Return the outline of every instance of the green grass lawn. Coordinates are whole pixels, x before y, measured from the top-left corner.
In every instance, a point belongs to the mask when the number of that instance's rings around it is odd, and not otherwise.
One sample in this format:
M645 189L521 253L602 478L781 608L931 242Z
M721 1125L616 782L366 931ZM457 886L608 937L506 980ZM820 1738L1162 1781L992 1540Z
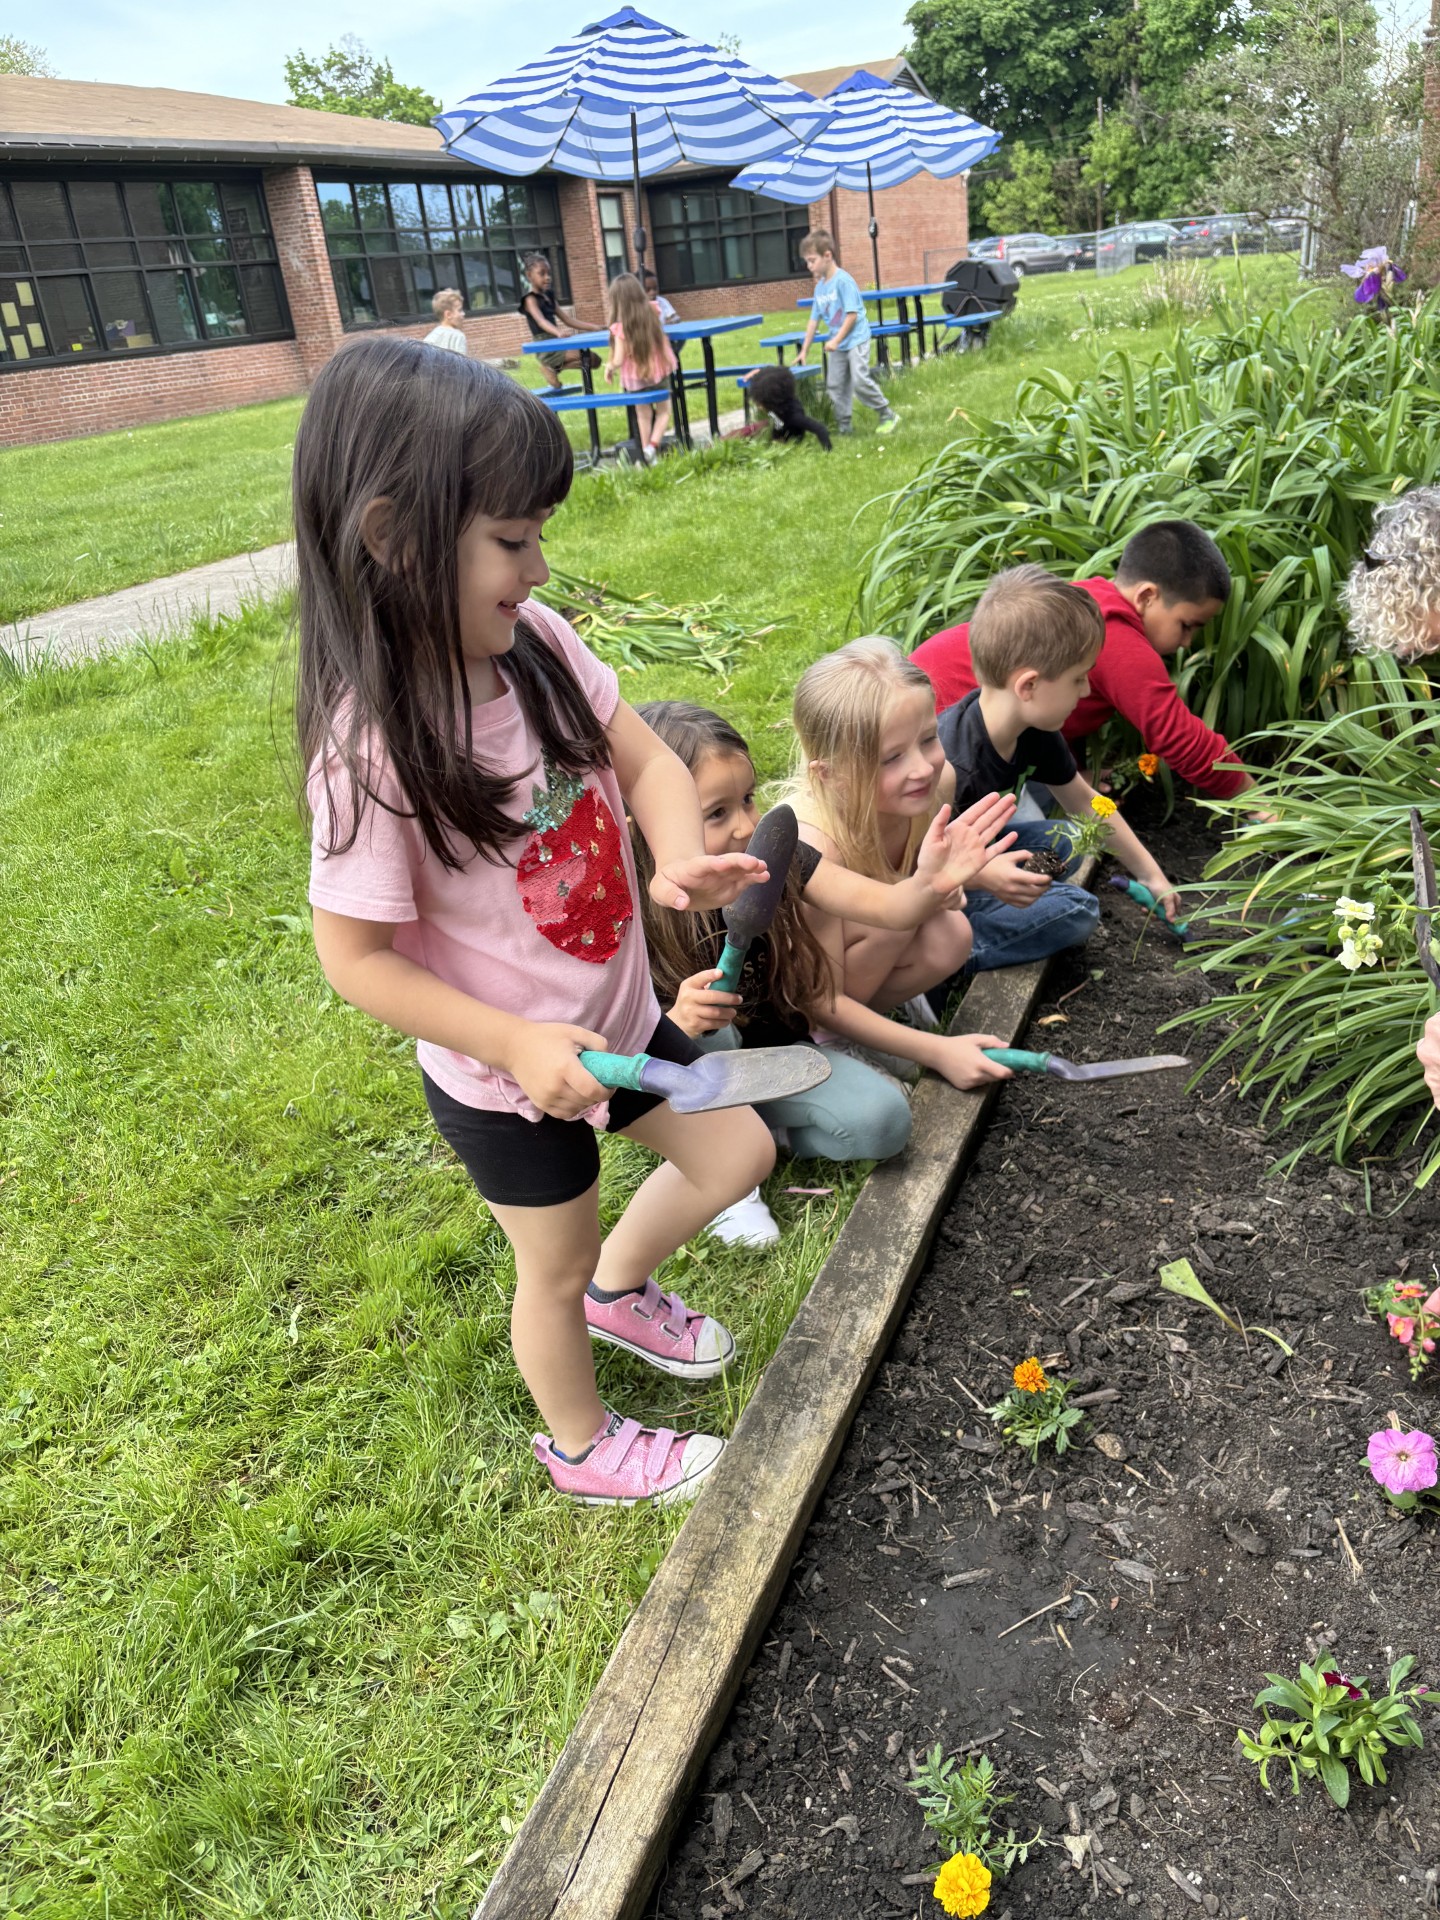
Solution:
M0 1376L4 1716L0 1716L0 1911L59 1920L467 1915L571 1725L680 1516L568 1509L527 1453L533 1415L508 1356L509 1259L501 1239L428 1122L410 1046L340 1004L319 976L305 921L306 841L292 797L284 608L264 608L155 648L83 667L0 675L0 1183L7 1289ZM1045 363L1082 375L1100 346L1168 337L1112 328L1096 341L1066 289L1040 284L1056 335L1042 350L1018 321L1007 345L926 365L897 388L905 429L887 442L864 429L837 453L749 446L648 472L584 477L554 523L551 556L567 568L688 603L721 595L746 620L784 622L720 684L699 671L626 675L628 698L685 695L718 704L752 739L763 773L784 764L791 687L802 664L845 637L876 498L963 428L955 409L1003 410L1024 372ZM699 1246L664 1277L735 1328L743 1359L729 1383L690 1391L615 1355L601 1362L602 1389L629 1412L728 1431L832 1237L852 1185L812 1166L797 1185L837 1187L823 1198L787 1194L788 1168L770 1183L785 1241L771 1258ZM83 468L134 475L136 528L168 498L188 562L214 533L183 485L170 492L165 447L188 450L192 473L248 467L259 538L276 538L293 407L34 451L55 498ZM605 1158L604 1207L613 1215L642 1172L641 1151L616 1142ZM31 594L56 563L37 526L27 551ZM0 457L0 496L13 503L20 455Z
M0 624L283 540L288 534L288 467L302 401L295 399L57 444L0 450L0 546L7 562L0 574ZM947 394L953 404L999 405L1014 387L1015 371L1040 351L1065 355L1071 332L1087 327L1092 309L1105 329L1122 323L1148 281L1149 269L1137 268L1100 282L1093 273L1032 277L1024 283L1015 317L995 331L989 355L949 356L944 379L930 382L910 446L930 452L942 441ZM716 351L723 364L759 363L772 357L757 345L760 334L790 329L804 320L797 308L769 315L761 327L720 337ZM1252 295L1294 284L1293 261L1249 260L1241 264ZM606 443L624 436L624 414L618 410L601 419ZM542 383L537 363L522 356L516 374L532 386ZM572 418L568 424L577 448L588 444L584 423ZM1203 269L1233 283L1233 262ZM908 377L896 393L907 412L913 403ZM699 366L698 347L690 346L686 363ZM695 415L704 421L702 394Z

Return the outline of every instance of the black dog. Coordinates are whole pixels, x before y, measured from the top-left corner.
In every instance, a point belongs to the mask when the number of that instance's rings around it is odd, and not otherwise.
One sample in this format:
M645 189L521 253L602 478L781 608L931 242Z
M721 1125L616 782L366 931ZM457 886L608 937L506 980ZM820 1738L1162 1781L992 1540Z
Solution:
M777 365L761 367L748 375L745 382L751 399L773 417L772 438L783 441L802 440L807 433L814 435L827 452L831 450L831 436L823 423L805 413L801 403L794 374L789 368Z

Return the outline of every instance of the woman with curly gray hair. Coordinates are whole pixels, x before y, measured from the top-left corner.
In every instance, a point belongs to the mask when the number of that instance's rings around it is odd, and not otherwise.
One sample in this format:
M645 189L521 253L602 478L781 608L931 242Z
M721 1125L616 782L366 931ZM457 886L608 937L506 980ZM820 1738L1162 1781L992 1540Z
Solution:
M1387 652L1403 662L1440 650L1440 487L1414 487L1395 501L1377 507L1370 542L1353 569L1341 594L1356 647L1367 652Z

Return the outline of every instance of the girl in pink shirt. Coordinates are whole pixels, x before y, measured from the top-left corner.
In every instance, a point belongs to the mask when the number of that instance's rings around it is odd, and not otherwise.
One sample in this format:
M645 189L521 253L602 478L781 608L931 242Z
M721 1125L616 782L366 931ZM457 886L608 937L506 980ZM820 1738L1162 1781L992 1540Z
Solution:
M604 374L607 381L618 379L623 391L638 392L664 385L678 366L675 354L661 324L658 305L649 301L637 276L623 273L608 285L606 301L612 352ZM654 405L641 405L635 409L642 450L647 463L654 464L671 418L671 404L667 401Z
M715 1376L735 1354L727 1329L658 1287L653 1270L771 1169L774 1143L750 1108L683 1116L647 1094L606 1091L579 1063L583 1048L694 1060L694 1044L661 1016L651 987L625 819L627 808L655 856L651 898L672 911L724 905L765 869L750 856L705 857L696 791L686 769L619 697L616 679L562 620L529 597L548 577L540 531L571 485L572 454L563 426L523 388L492 367L397 338L374 338L337 354L318 377L297 435L294 476L300 599L299 728L313 819L311 895L318 958L337 994L417 1040L427 1103L515 1250L512 1351L549 1431L533 1441L557 1488L589 1503L690 1497L724 1444L711 1436L642 1428L599 1402L590 1339L617 1345L686 1380ZM602 1245L599 1229L597 1128L624 1133L663 1157Z

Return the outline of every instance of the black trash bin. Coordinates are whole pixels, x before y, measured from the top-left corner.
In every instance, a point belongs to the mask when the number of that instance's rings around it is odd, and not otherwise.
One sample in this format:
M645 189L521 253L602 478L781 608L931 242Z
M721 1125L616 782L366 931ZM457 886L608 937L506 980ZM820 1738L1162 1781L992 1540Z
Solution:
M1020 282L1014 270L1002 262L980 259L966 259L955 262L944 277L952 283L941 296L945 312L958 316L986 312L999 319L1009 314L1016 304ZM984 345L990 331L988 325L956 331L954 337L946 343L946 350L962 350L972 339L976 345Z

